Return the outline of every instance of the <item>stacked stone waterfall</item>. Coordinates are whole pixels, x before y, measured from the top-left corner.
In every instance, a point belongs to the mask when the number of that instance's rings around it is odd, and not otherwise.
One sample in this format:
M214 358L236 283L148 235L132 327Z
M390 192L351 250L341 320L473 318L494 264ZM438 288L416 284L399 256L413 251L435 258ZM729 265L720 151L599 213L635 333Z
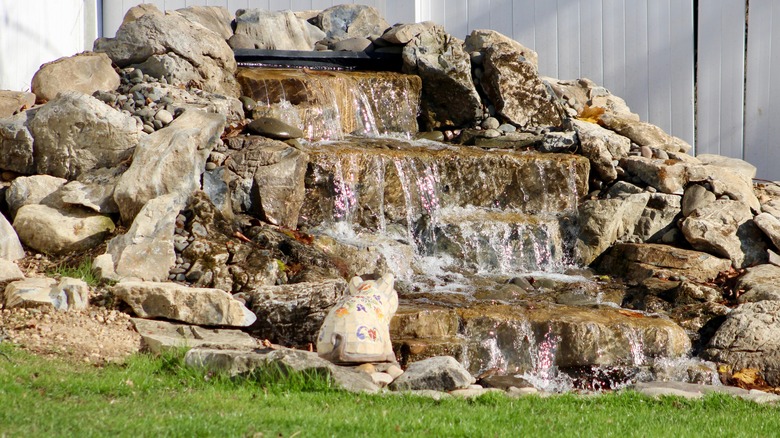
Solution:
M257 338L289 346L312 344L327 311L344 296L345 278L396 269L401 305L390 326L396 354L403 366L437 356L454 356L460 364L432 360L460 377L448 390L467 387L483 371L509 375L539 371L539 359L531 349L546 345L554 367L571 373L574 386L593 387L588 369L620 369L625 382L669 376L669 360L692 355L740 368L757 368L770 385L780 386L777 326L780 297L772 288L780 274L775 252L780 246L780 190L776 184L754 184L756 168L741 160L712 155L690 156L691 146L634 115L623 100L588 79L561 80L538 75L536 52L492 30L475 30L462 41L431 22L389 26L372 7L341 5L314 14L242 10L198 6L165 13L145 5L130 9L115 38L96 40L93 51L42 65L28 94L0 91L0 280L5 308L47 306L61 310L85 307L90 287L78 282L28 279L16 264L28 256L55 260L78 253L100 254L93 261L108 291L141 318L161 318L193 325L246 327ZM432 283L412 281L420 269L407 261L421 254L421 231L448 238L428 247L464 258L464 215L449 223L425 209L410 213L410 198L422 199L426 188L454 210L471 212L473 223L511 223L510 243L523 238L519 220L539 221L540 214L575 231L566 251L580 267L576 281L516 271L518 265L481 275L447 272ZM344 73L240 71L231 48L295 50L362 50L395 53L403 58L403 73L386 74L380 83ZM419 128L424 139L372 138L348 119L338 123L344 141L323 145L315 140L329 137L301 124L323 103L305 95L315 82L322 89L362 83L361 93L390 93L363 107L342 102L335 112L393 109L390 101L404 104L399 114L419 110L417 120L377 116L383 133ZM243 339L237 350L192 349L188 362L199 367L232 364L231 373L278 360L297 370L303 362L326 368L347 388L373 391L397 370L376 369L368 380L300 351L275 348L259 353L245 350L259 341ZM380 236L373 242L346 242L315 231L332 222L341 210L357 234ZM686 380L711 381L717 377L713 362L678 363ZM454 282L468 277L472 284L455 294L433 293L434 282ZM608 284L592 270L624 279L627 285ZM404 267L383 251L389 244L398 249ZM403 178L425 165L427 180ZM416 389L413 378L394 384L399 389Z

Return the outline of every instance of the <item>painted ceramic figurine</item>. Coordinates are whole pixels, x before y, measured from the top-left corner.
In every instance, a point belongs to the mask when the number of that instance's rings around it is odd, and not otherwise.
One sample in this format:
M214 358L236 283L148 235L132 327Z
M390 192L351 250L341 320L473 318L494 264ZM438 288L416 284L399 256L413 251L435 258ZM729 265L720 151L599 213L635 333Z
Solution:
M350 281L348 294L330 310L323 323L318 336L317 349L319 356L336 363L392 362L396 361L389 334L389 324L398 307L398 297L394 287L394 275L386 274L378 280L369 280L363 281L361 277L355 277Z

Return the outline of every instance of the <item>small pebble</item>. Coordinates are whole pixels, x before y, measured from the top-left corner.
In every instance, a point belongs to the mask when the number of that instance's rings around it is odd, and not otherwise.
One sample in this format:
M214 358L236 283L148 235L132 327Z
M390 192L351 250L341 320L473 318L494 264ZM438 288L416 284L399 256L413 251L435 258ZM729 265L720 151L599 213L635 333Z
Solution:
M154 115L155 119L161 122L166 125L170 124L174 119L173 115L168 111L164 109L161 109Z

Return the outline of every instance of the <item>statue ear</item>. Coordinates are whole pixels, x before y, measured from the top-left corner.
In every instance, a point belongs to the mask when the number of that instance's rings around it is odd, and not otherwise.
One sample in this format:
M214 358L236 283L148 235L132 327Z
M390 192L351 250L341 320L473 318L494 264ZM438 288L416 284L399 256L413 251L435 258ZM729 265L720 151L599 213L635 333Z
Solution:
M357 276L356 276L351 279L351 280L349 284L349 291L352 295L358 291L358 287L363 281L361 277Z
M394 278L393 274L390 273L383 275L377 283L377 289L384 294L388 294L392 291L394 284Z

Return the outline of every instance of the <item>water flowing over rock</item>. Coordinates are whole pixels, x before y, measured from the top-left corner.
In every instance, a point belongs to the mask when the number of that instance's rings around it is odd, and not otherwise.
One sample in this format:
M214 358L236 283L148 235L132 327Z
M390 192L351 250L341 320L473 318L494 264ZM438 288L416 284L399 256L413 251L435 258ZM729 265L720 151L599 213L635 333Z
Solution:
M31 174L35 172L34 160L33 137L29 127L29 123L37 110L25 111L7 118L0 119L0 156L4 157L0 163L0 169L7 170L24 174Z
M23 307L30 307L34 308L49 307L61 311L86 309L90 287L82 280L63 276L59 281L49 278L30 278L12 282L5 289L5 304L6 308Z
M119 207L123 222L130 224L146 202L159 196L171 193L176 194L182 203L186 203L191 194L200 187L200 177L204 170L206 159L218 140L224 128L225 122L224 116L195 110L190 110L185 112L167 127L145 137L134 153L132 163L126 172L120 177L114 192L114 199Z
M113 221L110 217L97 214L92 211L75 207L59 209L39 204L30 204L22 207L17 211L13 224L22 243L27 246L42 253L59 255L87 250L100 244L115 228Z
M359 37L373 39L380 37L390 26L380 14L376 8L370 6L355 4L343 4L328 8L319 13L314 21L317 26L324 31L327 38L338 40Z
M77 91L84 94L91 95L97 91L109 91L116 90L120 84L120 78L111 65L111 59L104 53L85 52L69 57L63 57L49 63L43 64L33 77L31 87L38 100L44 102L55 99L60 92L69 91Z
M113 166L130 157L144 134L138 132L135 120L92 97L75 91L62 92L53 100L38 110L30 124L30 130L34 138L34 161L37 172L69 179L73 179L83 172L96 168Z
M269 11L257 9L250 9L236 15L235 24L235 35L244 36L247 42L253 44L253 48L265 50L293 50L310 51L314 49L314 44L325 37L325 33L316 27L297 17L290 11Z
M422 99L421 118L424 122L424 128L428 130L453 127L466 127L473 126L481 115L481 102L471 77L471 65L469 56L463 49L463 42L447 33L438 25L422 32L405 46L403 50L404 73L420 75L422 82Z
M4 215L0 214L0 259L3 259L12 261L20 259L24 257L25 253L17 234L10 222L6 219Z
M545 83L539 78L533 52L506 37L495 32L488 37L484 31L473 31L466 41L466 51L480 51L483 55L482 64L485 72L480 81L482 90L495 107L498 114L523 130L532 130L536 128L552 126L556 127L562 124L563 109L558 105L555 96Z
M104 52L120 67L151 61L162 67L167 82L174 85L187 85L192 81L205 91L220 93L229 96L238 97L239 91L234 76L236 69L236 62L231 49L220 35L176 13L166 15L146 14L135 20L123 24L118 30L115 38L101 38L95 41L94 48L95 52Z
M172 283L132 281L119 283L111 288L116 297L131 306L134 313L140 317L147 318L164 318L193 324L206 325L220 325L246 327L252 324L257 317L240 302L222 290L205 288L191 288Z

